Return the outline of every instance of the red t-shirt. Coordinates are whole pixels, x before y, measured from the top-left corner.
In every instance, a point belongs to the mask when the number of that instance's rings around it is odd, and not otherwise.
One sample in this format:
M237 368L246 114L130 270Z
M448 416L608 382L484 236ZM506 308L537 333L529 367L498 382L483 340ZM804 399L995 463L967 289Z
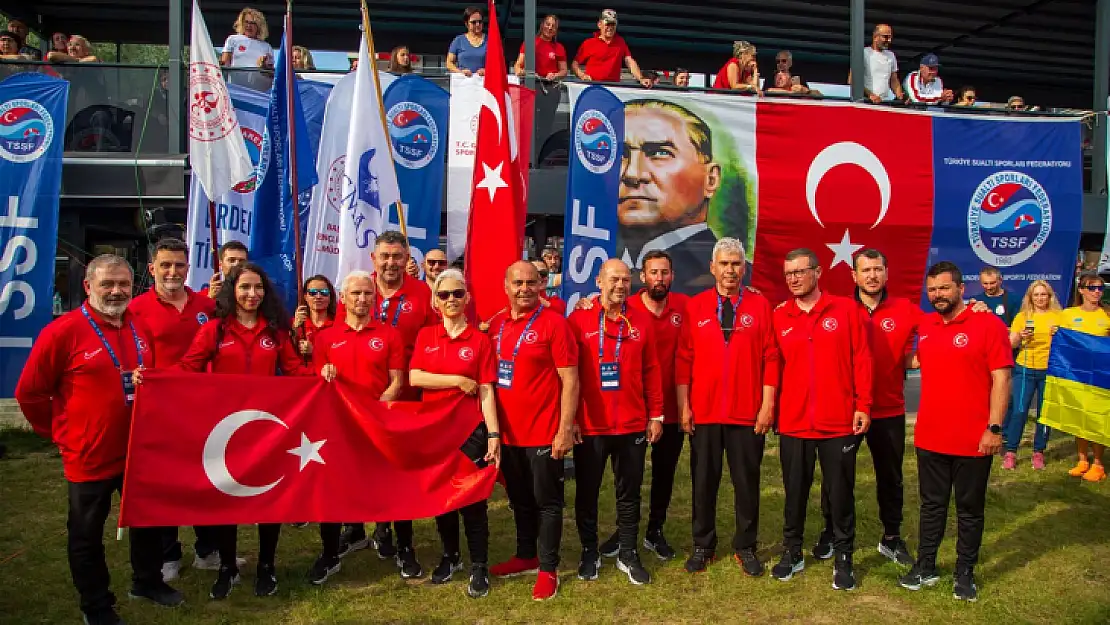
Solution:
M313 355L313 368L317 373L327 363L335 365L337 372L337 378L365 389L368 396L376 400L389 388L391 370L403 372L406 368L406 349L400 334L396 329L373 320L367 326L357 331L350 327L345 321L319 333L316 338Z
M607 42L601 39L599 33L595 33L593 37L586 40L581 44L574 59L582 67L583 71L595 81L619 82L624 59L632 55L624 39L619 35L615 35L611 41Z
M801 311L794 298L782 303L774 311L774 326L783 364L779 398L777 404L779 433L791 436L814 439L833 438L853 434L854 411L870 413L872 402L872 360L863 313L856 302L848 298L823 293L810 312Z
M730 66L739 65L739 59L735 57L731 57L725 64L716 74L712 88L717 89L732 89L728 79L728 70ZM750 78L751 73L750 68L740 68L739 81L743 83Z
M657 316L645 306L643 301L644 291L642 290L628 300L630 307L644 312L651 316L656 356L660 367L665 423L678 423L680 418L676 395L675 366L677 348L689 297L683 294L675 293L669 294L662 312Z
M287 331L276 331L261 317L253 328L247 328L234 318L211 320L201 328L187 352L174 367L187 371L272 376L280 371L282 375L305 376L314 374L303 363Z
M121 475L124 469L132 410L125 400L121 375L104 345L79 308L49 323L35 340L15 390L15 397L25 417L36 433L53 441L61 452L65 477L72 482L103 480ZM86 305L89 315L98 325L124 371L133 371L139 364L136 338L132 333L132 323L136 332L144 366L154 362L153 341L145 324L129 311L124 313L122 326L117 328L105 322L97 312Z
M310 318L306 320L299 330L295 331L295 336L300 340L305 340L309 342L314 346L316 338L320 333L334 326L334 319L326 319L322 324L316 325Z
M215 301L186 287L186 303L181 311L161 297L154 288L133 299L127 309L137 318L141 319L151 333L156 361L148 364L148 368L161 368L171 366L185 354L200 328L208 322L215 309Z
M676 357L676 383L690 386L689 399L695 424L723 424L753 426L762 404L764 386L779 387L780 363L778 349L774 339L772 310L766 298L751 288L745 289L739 302L722 302L723 306L737 305L733 330L726 344L718 315L719 296L715 287L692 297L687 305Z
M509 311L500 312L491 319L489 333L496 359L513 362L513 380L510 388L495 386L502 435L504 444L525 447L543 447L551 444L558 430L561 411L560 403L562 384L556 369L578 366L577 345L567 321L560 314L542 306L528 332L523 332L536 311L528 311L514 321ZM519 351L514 360L514 348L523 334Z
M979 443L989 424L992 371L1013 367L1014 361L1006 325L993 313L976 313L968 308L947 324L937 312L924 316L919 324L917 353L921 368L921 396L914 434L914 446L933 452L961 456L982 456L978 450Z
M874 311L870 311L860 302L860 307L868 321L868 330L873 361L873 401L871 413L872 419L878 419L905 415L904 383L905 379L905 356L912 352L913 340L917 333L917 325L923 315L919 307L904 298L884 296Z
M489 337L468 325L459 336L451 338L442 324L425 328L418 335L410 365L410 370L420 370L430 374L457 375L472 379L480 385L496 383L497 363ZM457 388L450 389L423 389L422 397L424 401L434 401L459 395L463 392Z
M548 305L552 310L565 317L567 312L567 302L557 295L553 295L553 296L543 298L548 301Z
M545 40L540 36L536 36L535 41L535 58L536 74L541 77L545 77L549 74L558 73L560 61L565 63L567 59L567 55L564 46L560 43L556 41L549 41ZM525 54L525 47L522 42L520 49L519 54Z
M626 309L625 319L612 320L605 317L603 336L599 328L600 305L595 305L591 310L576 310L568 319L578 345L578 369L580 384L580 404L576 419L584 436L617 435L646 431L648 418L663 416L663 403L659 368L653 344L652 317L645 312L631 308ZM606 390L601 375L601 362L619 364L619 389ZM618 335L621 339L619 362L616 353ZM603 351L600 361L598 354L599 340Z

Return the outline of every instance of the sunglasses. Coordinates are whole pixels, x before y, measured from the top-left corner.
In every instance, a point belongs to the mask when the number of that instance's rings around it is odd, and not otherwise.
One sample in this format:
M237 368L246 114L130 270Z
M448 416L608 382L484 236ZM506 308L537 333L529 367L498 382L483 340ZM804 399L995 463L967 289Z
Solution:
M307 289L306 291L307 295L315 297L317 296L321 296L325 297L330 296L330 290L325 288L326 289Z
M479 25L484 23L484 20L471 20L470 19L469 24L475 25Z
M463 300L466 295L466 289L454 289L456 290L444 291L437 291L436 295L439 300L445 302L453 297L458 300Z
M432 259L425 259L425 261L428 265L433 267L444 266L448 264L448 260Z
M1104 290L1104 285L1098 285L1093 284L1089 285L1082 286L1079 288L1092 292L1100 292Z

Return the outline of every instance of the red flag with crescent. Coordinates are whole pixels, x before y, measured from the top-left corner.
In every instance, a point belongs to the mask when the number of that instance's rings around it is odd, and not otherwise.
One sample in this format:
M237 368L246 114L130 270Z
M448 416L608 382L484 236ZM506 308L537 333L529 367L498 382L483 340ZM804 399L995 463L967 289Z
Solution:
M388 406L341 382L328 383L317 377L270 377L148 371L135 402L119 525L132 527L272 523L382 521L433 517L489 497L496 478L494 466L479 468L458 449L482 420L477 401L471 397L424 404L399 402ZM189 397L189 411L180 411L182 397Z
M919 302L932 234L933 201L932 120L929 116L884 111L862 106L809 106L802 104L760 102L757 109L758 220L752 284L777 302L790 297L783 275L784 256L792 249L806 247L816 252L822 271L819 287L831 293L848 296L853 294L852 268L855 254L866 248L876 248L888 258L889 294Z

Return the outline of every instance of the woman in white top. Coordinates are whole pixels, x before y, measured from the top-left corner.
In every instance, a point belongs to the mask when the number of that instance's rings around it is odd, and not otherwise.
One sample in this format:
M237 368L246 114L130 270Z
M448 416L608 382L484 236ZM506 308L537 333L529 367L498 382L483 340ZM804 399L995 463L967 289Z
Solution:
M264 15L258 10L251 8L244 8L240 13L234 25L235 34L229 36L225 42L220 59L221 66L240 67L261 67L273 64L273 48L265 41L269 34Z

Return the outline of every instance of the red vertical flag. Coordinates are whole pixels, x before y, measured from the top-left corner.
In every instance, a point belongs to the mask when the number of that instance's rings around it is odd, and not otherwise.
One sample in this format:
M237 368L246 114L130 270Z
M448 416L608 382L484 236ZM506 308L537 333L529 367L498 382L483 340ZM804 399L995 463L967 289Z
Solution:
M522 257L525 207L521 171L527 162L514 136L510 118L507 75L502 44L493 0L488 1L489 24L483 94L478 124L474 173L465 257L466 274L477 320L488 320L508 304L504 290L504 274L508 266Z

